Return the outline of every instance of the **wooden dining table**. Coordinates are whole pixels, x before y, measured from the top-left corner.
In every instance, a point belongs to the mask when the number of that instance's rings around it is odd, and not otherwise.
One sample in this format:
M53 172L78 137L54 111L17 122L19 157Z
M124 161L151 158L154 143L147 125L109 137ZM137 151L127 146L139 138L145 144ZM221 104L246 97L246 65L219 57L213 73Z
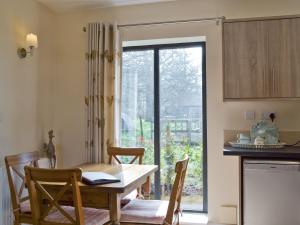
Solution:
M97 172L95 171L104 172L110 174L120 179L120 182L102 185L87 185L83 183L80 183L80 186L82 198L82 203L84 207L88 207L106 209L110 210L110 218L111 224L115 225L120 224L121 210L121 199L134 190L143 185L147 185L150 186L149 178L154 172L158 170L158 166L154 165L147 165L125 164L114 165L104 164L84 164L76 166L81 168L83 172ZM55 184L45 184L47 191L53 193L57 193L60 189L63 184L57 183ZM66 203L72 201L72 193L65 195L63 199ZM150 190L150 187L144 189L146 190Z

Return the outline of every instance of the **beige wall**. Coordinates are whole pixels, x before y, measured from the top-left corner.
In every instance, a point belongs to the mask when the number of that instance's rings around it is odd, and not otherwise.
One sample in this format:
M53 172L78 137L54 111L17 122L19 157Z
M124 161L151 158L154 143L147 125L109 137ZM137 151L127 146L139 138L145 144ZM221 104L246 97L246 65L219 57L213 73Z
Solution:
M52 76L55 72L55 33L55 18L53 13L43 6L37 3L33 0L1 0L0 3L0 164L2 164L4 155L37 150L42 146L45 130L49 129L52 118L51 108L52 102ZM31 32L36 33L39 39L39 47L32 57L30 56L24 59L19 59L17 55L17 48L25 45L26 34Z
M300 14L300 2L296 0L196 0L183 0L176 2L138 6L133 6L105 9L101 9L61 14L58 18L58 73L54 82L54 124L63 152L65 167L83 162L85 158L84 147L84 106L85 82L85 61L84 57L86 34L82 32L82 28L87 22L100 21L118 21L120 24L185 19L218 16L225 16L229 18ZM218 221L218 214L219 206L225 204L238 204L238 167L237 158L231 157L222 156L223 134L223 129L248 129L251 123L243 119L244 110L255 110L258 114L265 110L276 111L278 115L277 124L281 130L299 130L300 126L299 112L300 108L300 103L296 101L284 102L275 101L247 102L229 102L225 103L222 101L221 28L213 22L199 24L187 25L170 25L153 28L135 28L123 30L123 38L128 40L183 36L200 35L206 36L207 40L207 97L208 107L207 111L208 117L208 200L209 220Z

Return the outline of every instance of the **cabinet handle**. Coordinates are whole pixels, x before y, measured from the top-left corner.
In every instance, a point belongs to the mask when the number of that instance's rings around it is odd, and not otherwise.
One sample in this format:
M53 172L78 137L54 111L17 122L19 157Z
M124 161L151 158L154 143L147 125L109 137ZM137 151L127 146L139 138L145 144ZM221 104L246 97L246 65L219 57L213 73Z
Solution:
M263 95L266 96L268 94L266 90L268 90L268 88L266 76L266 69L264 66L263 73Z
M275 70L273 66L272 69L272 78L273 92L273 97L275 97Z

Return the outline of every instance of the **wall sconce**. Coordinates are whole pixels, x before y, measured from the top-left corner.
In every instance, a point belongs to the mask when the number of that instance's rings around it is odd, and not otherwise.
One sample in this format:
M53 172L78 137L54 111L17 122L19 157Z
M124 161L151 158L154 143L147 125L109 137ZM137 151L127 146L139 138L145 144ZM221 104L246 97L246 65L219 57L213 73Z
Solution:
M26 57L28 53L32 56L33 54L33 49L38 47L38 40L37 35L36 35L32 33L28 34L27 34L26 38L26 42L29 48L29 51L28 51L24 48L19 48L18 50L18 54L21 59Z

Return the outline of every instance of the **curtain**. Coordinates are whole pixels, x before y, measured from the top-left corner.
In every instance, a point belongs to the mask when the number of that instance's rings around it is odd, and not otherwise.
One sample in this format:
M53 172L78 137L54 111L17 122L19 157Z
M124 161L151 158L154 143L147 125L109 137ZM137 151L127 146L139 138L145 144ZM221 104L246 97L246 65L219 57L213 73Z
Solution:
M121 55L120 51L121 47L119 40L119 32L116 24L100 23L90 23L87 27L87 32L88 40L86 57L87 61L87 93L85 98L86 116L86 141L85 145L87 156L87 161L91 163L102 163L106 162L107 156L107 146L118 144L119 136L120 107L121 81Z

